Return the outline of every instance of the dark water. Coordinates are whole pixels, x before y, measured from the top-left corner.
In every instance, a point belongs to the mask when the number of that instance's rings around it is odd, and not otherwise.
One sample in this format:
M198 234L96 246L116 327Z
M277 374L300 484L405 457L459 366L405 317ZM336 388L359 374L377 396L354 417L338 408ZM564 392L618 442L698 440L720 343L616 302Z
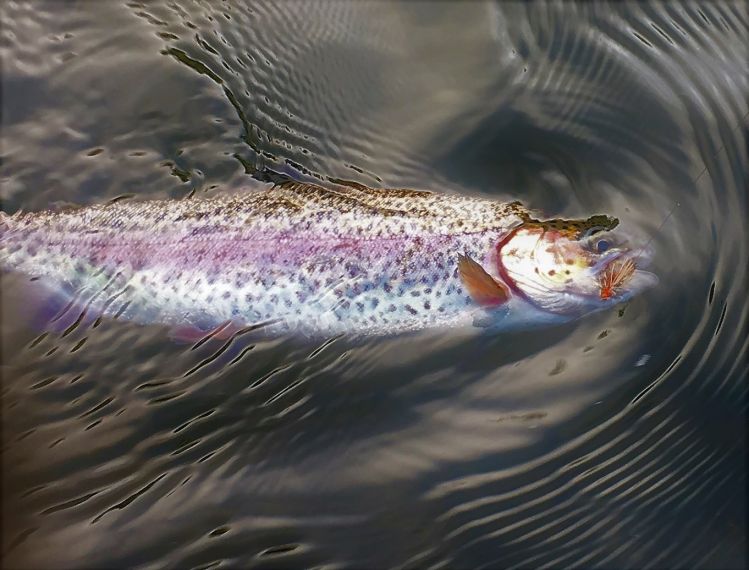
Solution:
M346 179L374 186L402 186L518 199L551 215L574 216L605 211L654 236L660 285L625 307L568 325L489 337L440 331L360 342L342 336L317 345L293 339L210 341L195 350L169 342L165 329L116 322L41 335L28 323L24 280L3 274L2 356L3 494L2 550L6 566L31 568L384 567L515 568L519 567L682 568L743 568L746 563L747 257L748 16L745 3L426 3L189 1L24 3L7 0L0 5L2 70L1 191L4 212L103 202L121 196L176 198L263 187L258 173L276 171L301 179Z

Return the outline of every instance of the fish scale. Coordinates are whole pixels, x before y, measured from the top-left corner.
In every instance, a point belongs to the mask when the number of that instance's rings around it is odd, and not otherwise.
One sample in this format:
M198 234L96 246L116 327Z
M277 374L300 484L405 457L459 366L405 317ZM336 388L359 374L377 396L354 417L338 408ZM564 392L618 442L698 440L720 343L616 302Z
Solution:
M499 237L518 224L528 212L518 203L504 203L478 198L399 189L371 190L360 186L327 188L311 184L287 183L262 191L205 199L114 202L66 211L3 215L0 247L4 268L39 277L49 286L84 299L89 309L102 315L207 330L229 320L241 327L272 320L272 331L331 334L341 332L382 333L470 323L476 306L464 290L457 272L458 254L467 254L489 268Z

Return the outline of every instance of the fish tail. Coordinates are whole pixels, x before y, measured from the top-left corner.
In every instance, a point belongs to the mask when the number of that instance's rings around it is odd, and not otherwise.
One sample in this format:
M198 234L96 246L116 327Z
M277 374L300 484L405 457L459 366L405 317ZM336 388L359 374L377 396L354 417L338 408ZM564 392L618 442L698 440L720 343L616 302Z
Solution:
M10 216L4 212L0 211L0 247L6 245L8 235L12 229L12 220Z
M10 235L11 231L18 227L17 220L21 212L17 212L11 215L10 215L3 211L0 211L0 242L4 238L6 238Z
M17 232L19 225L17 222L17 214L10 215L0 210L0 267L7 267L11 265L10 258L10 254L17 246L14 247L14 241L13 237Z
M4 212L0 211L0 237L4 236L6 232L10 229L10 217Z

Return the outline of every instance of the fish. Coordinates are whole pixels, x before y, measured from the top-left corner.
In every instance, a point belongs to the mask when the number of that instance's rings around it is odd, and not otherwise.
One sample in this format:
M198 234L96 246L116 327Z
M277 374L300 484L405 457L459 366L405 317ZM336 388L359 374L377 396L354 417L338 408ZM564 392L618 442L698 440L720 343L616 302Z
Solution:
M656 276L641 269L653 254L619 231L617 218L599 214L585 218L540 220L519 201L503 202L487 198L411 189L373 189L357 184L324 186L312 183L286 182L257 190L206 198L174 200L126 200L55 211L0 213L0 268L34 279L79 313L102 319L123 319L142 324L160 324L198 336L221 330L226 334L257 328L271 335L296 333L307 337L351 333L370 335L396 334L433 328L477 327L495 330L568 321L619 304L658 282Z

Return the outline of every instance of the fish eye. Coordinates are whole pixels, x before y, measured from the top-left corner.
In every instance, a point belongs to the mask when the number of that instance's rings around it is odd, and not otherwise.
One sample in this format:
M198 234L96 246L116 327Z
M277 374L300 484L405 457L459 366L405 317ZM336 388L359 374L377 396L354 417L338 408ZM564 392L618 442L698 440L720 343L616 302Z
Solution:
M602 253L608 250L611 246L610 242L604 239L602 239L597 242L596 246L596 250L598 253Z

